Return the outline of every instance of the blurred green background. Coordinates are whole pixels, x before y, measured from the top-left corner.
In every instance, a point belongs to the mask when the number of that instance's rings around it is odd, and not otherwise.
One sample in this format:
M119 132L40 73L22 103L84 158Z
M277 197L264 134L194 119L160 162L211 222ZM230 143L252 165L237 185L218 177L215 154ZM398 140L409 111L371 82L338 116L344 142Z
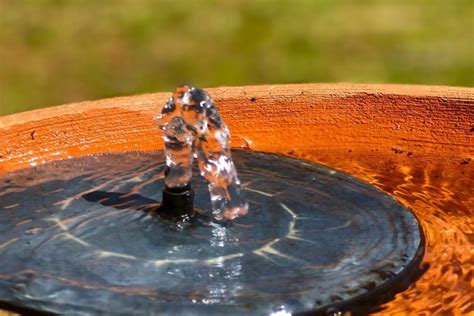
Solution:
M379 1L253 0L194 1L176 0L151 1L143 0L88 0L0 0L0 115L41 107L83 100L159 91L171 91L177 84L188 83L201 87L274 83L330 82L433 84L463 86L474 86L474 0Z

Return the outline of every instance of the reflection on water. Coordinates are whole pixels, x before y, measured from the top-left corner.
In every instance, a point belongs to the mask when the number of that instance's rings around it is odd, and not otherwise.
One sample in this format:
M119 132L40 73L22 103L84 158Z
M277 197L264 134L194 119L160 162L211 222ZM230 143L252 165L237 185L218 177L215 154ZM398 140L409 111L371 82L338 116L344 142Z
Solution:
M467 314L474 311L473 289L474 251L474 163L456 158L440 160L437 164L424 163L424 161L433 161L432 157L425 158L416 155L404 156L398 155L392 161L380 156L351 153L351 161L331 158L334 154L325 156L320 152L302 158L319 161L348 172L369 182L395 197L405 205L413 210L422 224L426 240L424 262L430 267L420 278L405 291L396 295L393 300L383 305L382 314ZM101 178L95 187L81 189L81 195L94 192L89 198L101 200L101 191L118 192L130 185L129 195L111 196L107 198L119 198L124 210L129 209L128 203L132 201L137 211L156 207L156 201L138 197L137 193L149 189L149 184L163 178L163 171L156 172L157 164L135 169L133 178L128 176L130 170L120 173L110 174L110 178L104 177L113 165L103 165L103 170L88 173L84 176L90 179ZM234 279L241 275L244 267L239 256L234 260L226 260L224 256L209 261L211 267L202 278L221 280L205 288L207 294L198 289L189 292L189 299L194 302L209 304L224 297L238 296L245 287ZM88 215L81 214L80 223L97 220L115 225L117 219L125 221L131 226L139 224L151 230L155 224L138 212L134 215L120 213L122 209L118 208L110 212L114 217L114 221L108 221L108 213L104 213L102 218L95 216L92 210ZM243 239L237 234L231 234L224 227L217 225L210 229L211 236L201 236L197 231L193 236L197 242L204 238L210 247L217 248L221 245L237 242ZM126 287L127 293L144 295L155 298L156 293L152 290L146 291L141 288ZM67 229L73 222L66 218L57 223L50 222L52 229ZM171 245L168 249L170 257L177 258L183 251L182 246ZM7 190L0 192L0 198L24 189L20 186L10 185ZM81 197L72 195L69 200L62 201L56 207L64 209ZM59 191L52 188L45 196L45 200L37 203L49 203ZM24 233L33 235L40 233L43 228L33 227ZM6 211L15 209L21 201L17 201L3 207ZM167 274L183 274L182 269L168 269ZM26 218L16 224L20 226L27 226L32 223ZM240 224L238 232L246 232L248 225ZM286 314L283 305L281 310L276 310L275 315ZM164 263L156 261L154 266L161 267ZM0 244L0 248L8 248L8 244ZM140 271L135 266L131 266L132 271ZM118 287L113 289L119 292L125 290ZM265 195L257 194L263 202ZM70 177L65 172L62 176L66 179ZM103 256L110 256L112 252L104 253ZM254 204L259 204L261 200L255 200ZM109 200L103 200L104 207ZM55 176L60 180L60 173ZM42 174L35 174L40 179ZM31 184L31 179L24 180ZM97 213L101 210L98 204ZM45 212L39 208L37 212Z
M396 156L391 162L377 155L356 157L357 153L351 153L354 163L341 163L341 159L333 159L334 155L323 156L319 153L303 157L310 160L319 160L333 167L339 168L367 181L394 196L403 204L413 210L422 224L426 240L424 262L429 265L428 271L414 284L407 290L397 295L394 300L384 305L383 314L420 313L425 315L470 313L474 312L474 280L474 162L455 157L451 159L439 159L436 164L424 163L424 161L433 161L433 157Z
M277 156L239 151L234 153L253 212L230 223L213 222L202 210L210 209L209 195L205 182L197 180L193 185L196 194L195 205L199 215L188 221L178 223L160 218L157 212L164 182L163 153L129 153L86 157L47 164L0 177L0 185L3 189L0 205L4 215L0 221L0 251L7 260L0 268L0 298L20 305L58 312L77 311L81 308L112 311L132 312L137 305L143 313L158 308L171 315L193 312L238 314L249 311L259 314L270 311L279 314L295 311L332 308L355 308L353 299L368 300L372 306L381 304L379 299L387 299L414 281L407 273L416 272L422 252L418 226L413 216L391 198L370 186L331 169ZM67 309L72 300L76 306ZM57 303L61 309L54 309Z

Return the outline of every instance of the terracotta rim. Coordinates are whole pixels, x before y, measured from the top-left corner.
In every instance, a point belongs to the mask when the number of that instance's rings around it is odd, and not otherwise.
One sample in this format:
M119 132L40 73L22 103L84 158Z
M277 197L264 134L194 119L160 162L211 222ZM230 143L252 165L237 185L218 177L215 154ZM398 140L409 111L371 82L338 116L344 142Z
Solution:
M285 85L208 88L232 132L232 146L302 157L311 152L312 160L326 162L328 154L332 159L354 159L355 153L380 156L391 155L397 152L420 154L437 159L446 156L471 157L473 153L474 117L474 89L435 86L381 85L328 84L303 84L299 85ZM160 133L154 125L154 117L159 111L170 93L157 93L76 103L0 117L0 173L6 172L36 165L47 161L96 153L136 150L151 150L162 148Z

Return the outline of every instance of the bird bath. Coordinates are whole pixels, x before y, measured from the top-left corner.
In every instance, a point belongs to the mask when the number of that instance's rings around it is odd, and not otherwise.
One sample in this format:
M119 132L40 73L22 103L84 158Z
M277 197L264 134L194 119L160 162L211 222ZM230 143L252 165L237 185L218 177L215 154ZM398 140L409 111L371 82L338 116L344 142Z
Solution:
M250 207L248 214L228 223L213 220L209 215L210 204L206 184L201 180L194 180L196 217L184 222L163 218L155 211L160 204L164 175L164 155L159 149L162 143L152 119L168 95L159 94L81 103L1 118L1 192L0 253L7 263L0 268L0 294L6 308L13 309L17 306L43 311L69 313L121 312L126 313L202 313L261 314L336 310L371 311L380 304L389 311L443 309L430 302L433 287L440 288L439 280L463 263L456 289L447 294L455 301L454 309L470 308L465 301L469 286L463 276L473 271L461 249L470 245L467 235L470 223L451 214L439 216L447 204L452 212L469 216L468 184L472 184L472 169L469 159L473 97L471 89L393 86L295 85L291 86L224 88L210 90L232 132L235 163ZM427 234L427 247L423 260L432 267L420 266L423 254L422 233L412 213L381 189L414 210ZM459 246L446 258L444 253L454 245ZM340 171L345 171L368 182L362 182ZM455 230L457 240L445 240Z

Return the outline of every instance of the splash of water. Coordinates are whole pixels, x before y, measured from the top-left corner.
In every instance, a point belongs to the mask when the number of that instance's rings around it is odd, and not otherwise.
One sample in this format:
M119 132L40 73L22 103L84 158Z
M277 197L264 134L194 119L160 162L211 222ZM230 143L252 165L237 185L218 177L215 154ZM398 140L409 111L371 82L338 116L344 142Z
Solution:
M218 113L217 109L209 95L206 91L185 85L177 88L175 92L165 105L158 118L160 127L164 132L165 151L167 170L165 174L165 183L168 188L184 188L190 186L192 175L192 165L194 158L197 158L201 176L207 180L211 198L212 212L215 219L220 220L225 218L231 220L248 212L248 205L243 197L240 182L231 155L229 142L230 136L229 130Z

